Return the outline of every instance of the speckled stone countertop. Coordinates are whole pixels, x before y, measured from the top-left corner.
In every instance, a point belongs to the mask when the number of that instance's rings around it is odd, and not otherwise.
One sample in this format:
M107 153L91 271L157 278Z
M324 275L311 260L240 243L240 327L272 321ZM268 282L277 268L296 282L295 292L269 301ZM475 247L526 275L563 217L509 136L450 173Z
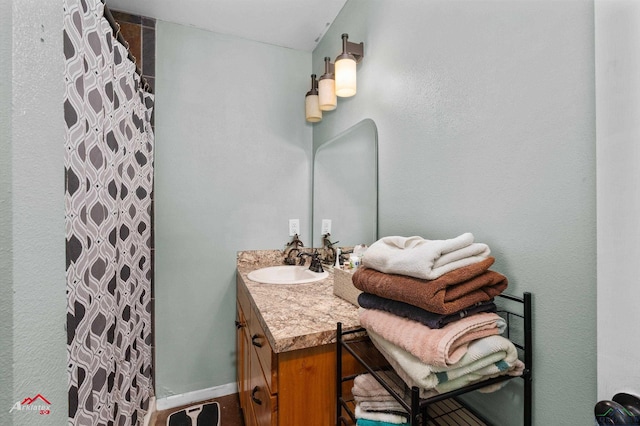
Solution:
M237 264L237 273L241 280L240 285L244 284L258 313L258 318L273 349L277 353L312 347L336 342L336 322L343 322L343 331L359 327L357 307L333 294L333 269L325 268L330 275L323 280L307 284L283 285L261 284L248 279L247 274L253 270L264 267L284 264L282 251L274 250L238 251Z

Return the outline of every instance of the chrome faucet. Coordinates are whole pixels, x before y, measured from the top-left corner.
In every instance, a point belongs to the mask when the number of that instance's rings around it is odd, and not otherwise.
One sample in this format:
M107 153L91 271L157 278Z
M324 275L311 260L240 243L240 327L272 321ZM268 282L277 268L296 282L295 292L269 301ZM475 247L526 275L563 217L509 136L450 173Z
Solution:
M324 271L320 257L316 249L313 253L304 252L300 252L297 256L300 260L299 261L299 265L305 265L305 257L307 256L311 257L311 263L309 269L310 270L317 273L322 273Z

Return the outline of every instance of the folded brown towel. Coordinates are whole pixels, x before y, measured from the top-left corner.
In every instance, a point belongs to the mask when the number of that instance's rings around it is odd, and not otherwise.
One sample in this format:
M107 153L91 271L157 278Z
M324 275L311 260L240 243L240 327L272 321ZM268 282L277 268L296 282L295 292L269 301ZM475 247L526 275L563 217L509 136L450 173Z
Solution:
M482 261L449 272L434 280L427 280L401 275L383 273L369 268L361 267L354 274L352 278L354 286L360 290L390 299L399 301L414 305L431 312L442 314L451 314L474 305L475 303L487 301L501 293L507 288L508 280L503 274L487 269L496 261L492 256Z

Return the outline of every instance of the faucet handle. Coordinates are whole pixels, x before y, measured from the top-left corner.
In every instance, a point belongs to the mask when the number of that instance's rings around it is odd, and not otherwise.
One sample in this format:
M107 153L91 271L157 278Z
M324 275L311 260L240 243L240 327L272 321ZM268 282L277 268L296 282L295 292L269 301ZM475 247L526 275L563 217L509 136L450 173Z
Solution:
M311 256L312 256L311 264L309 268L312 272L320 273L324 272L324 269L323 269L321 260L320 255L316 249Z

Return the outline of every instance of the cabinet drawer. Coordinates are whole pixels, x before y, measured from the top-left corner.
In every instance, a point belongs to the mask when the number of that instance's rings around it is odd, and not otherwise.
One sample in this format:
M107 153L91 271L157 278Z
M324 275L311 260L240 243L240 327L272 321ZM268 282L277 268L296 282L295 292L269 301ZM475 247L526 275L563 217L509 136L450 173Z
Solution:
M241 276L237 274L237 302L244 317L246 323L249 343L249 347L255 349L266 378L266 382L270 389L271 393L277 393L277 356L274 352L258 319L259 315L255 311L247 290Z
M248 402L252 408L258 426L277 426L277 395L271 394L261 367L258 361L257 350L250 350L251 358L250 366L251 370L251 375Z
M249 333L249 343L256 352L257 360L260 364L264 373L266 383L272 393L277 393L277 364L276 355L273 351L271 346L261 325L258 320L258 315L253 310L248 321Z

